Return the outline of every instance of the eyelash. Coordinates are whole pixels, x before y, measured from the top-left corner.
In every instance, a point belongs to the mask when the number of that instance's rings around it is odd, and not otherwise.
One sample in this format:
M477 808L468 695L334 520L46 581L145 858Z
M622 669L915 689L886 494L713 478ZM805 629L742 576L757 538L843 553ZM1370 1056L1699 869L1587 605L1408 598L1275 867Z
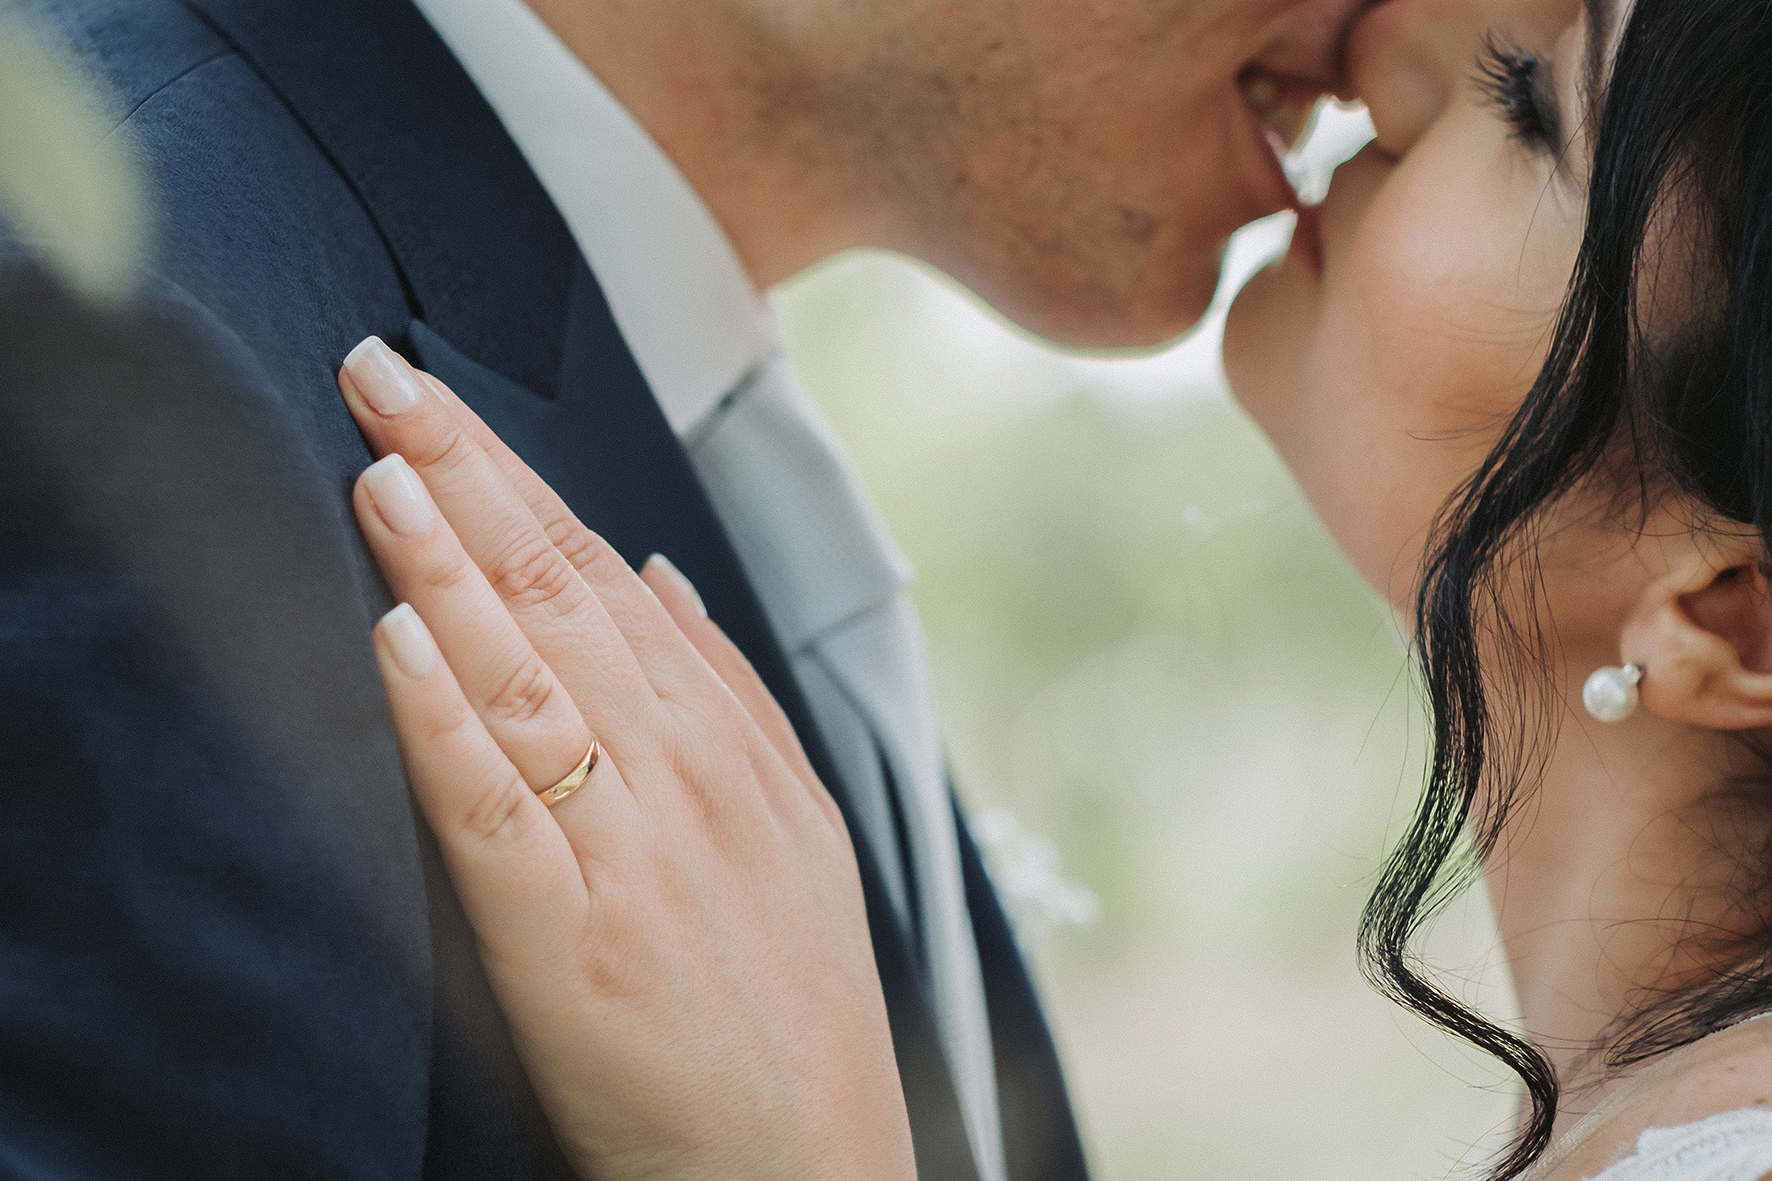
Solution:
M1516 139L1541 151L1556 152L1562 147L1555 101L1545 91L1545 59L1524 50L1515 43L1491 34L1479 56L1477 83L1491 106L1501 114Z

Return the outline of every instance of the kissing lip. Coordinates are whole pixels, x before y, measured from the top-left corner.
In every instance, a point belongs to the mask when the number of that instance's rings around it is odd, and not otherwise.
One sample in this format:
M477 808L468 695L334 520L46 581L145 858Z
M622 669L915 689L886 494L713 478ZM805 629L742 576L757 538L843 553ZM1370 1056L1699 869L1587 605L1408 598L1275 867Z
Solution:
M1263 215L1302 207L1300 197L1284 169L1283 160L1297 144L1307 133L1319 99L1335 90L1331 81L1282 72L1256 64L1248 66L1238 75L1237 86L1240 102L1256 139L1264 176L1259 188Z

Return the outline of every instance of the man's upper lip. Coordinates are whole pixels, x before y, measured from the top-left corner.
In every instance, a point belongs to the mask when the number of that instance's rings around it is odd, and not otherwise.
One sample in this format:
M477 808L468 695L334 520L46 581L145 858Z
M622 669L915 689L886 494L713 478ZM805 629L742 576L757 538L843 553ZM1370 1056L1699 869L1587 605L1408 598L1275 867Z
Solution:
M1287 150L1277 131L1259 115L1252 104L1245 100L1242 104L1255 156L1251 162L1259 172L1256 188L1248 195L1254 198L1256 206L1244 210L1243 217L1252 218L1294 207L1298 204L1297 192L1286 176L1283 165Z
M1324 80L1297 77L1268 70L1257 65L1246 68L1239 77L1238 84L1245 101L1260 120L1274 131L1286 150L1295 147L1308 128L1318 100L1334 88Z

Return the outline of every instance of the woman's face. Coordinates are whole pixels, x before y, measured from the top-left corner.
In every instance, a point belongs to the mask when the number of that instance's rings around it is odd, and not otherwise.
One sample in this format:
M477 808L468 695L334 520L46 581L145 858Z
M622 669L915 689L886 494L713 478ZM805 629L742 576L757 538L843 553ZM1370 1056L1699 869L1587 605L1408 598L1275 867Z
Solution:
M1577 0L1388 0L1359 21L1349 42L1349 77L1371 112L1378 139L1338 170L1327 201L1302 215L1290 253L1249 282L1232 309L1225 335L1225 367L1239 399L1272 439L1345 554L1376 589L1400 606L1410 605L1433 516L1482 459L1528 391L1542 363L1581 239L1587 167L1588 31Z

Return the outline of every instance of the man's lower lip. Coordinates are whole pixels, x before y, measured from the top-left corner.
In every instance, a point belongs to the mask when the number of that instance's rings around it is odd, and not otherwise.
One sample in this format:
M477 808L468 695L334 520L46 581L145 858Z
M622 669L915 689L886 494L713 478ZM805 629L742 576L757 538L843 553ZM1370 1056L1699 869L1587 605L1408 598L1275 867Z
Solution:
M1313 277L1320 277L1323 264L1320 231L1320 207L1316 206L1299 207L1296 212L1297 219L1288 252L1294 261L1306 268Z

